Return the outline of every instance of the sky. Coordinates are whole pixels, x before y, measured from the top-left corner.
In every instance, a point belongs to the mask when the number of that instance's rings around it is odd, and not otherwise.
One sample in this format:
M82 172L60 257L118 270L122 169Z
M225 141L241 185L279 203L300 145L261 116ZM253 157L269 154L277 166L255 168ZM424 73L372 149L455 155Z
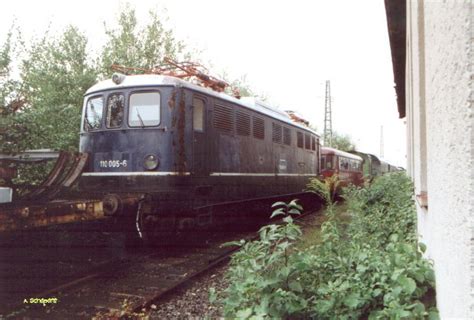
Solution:
M406 134L404 121L398 118L390 51L384 5L382 0L294 0L290 1L250 0L229 1L207 0L149 0L135 1L129 0L129 4L136 10L139 23L147 24L149 10L157 11L165 20L165 26L173 30L179 40L183 40L187 46L200 51L202 60L212 62L211 71L221 74L223 70L232 78L240 78L244 75L247 82L256 92L266 94L269 103L285 110L296 110L316 126L322 135L324 125L325 82L330 79L332 98L332 116L333 130L350 135L359 150L380 156L381 132L383 127L384 159L398 166L406 167ZM3 2L0 12L0 44L4 39L14 20L27 40L40 37L49 26L52 33L60 32L69 24L75 25L88 36L90 52L98 52L105 41L104 24L111 28L115 25L118 15L127 2L118 0L51 1L47 0L35 1L16 0Z

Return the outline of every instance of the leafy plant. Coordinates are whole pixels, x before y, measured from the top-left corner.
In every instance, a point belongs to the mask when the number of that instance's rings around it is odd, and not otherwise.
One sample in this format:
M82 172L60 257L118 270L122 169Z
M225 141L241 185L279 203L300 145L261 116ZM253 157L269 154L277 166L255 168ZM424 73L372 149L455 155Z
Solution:
M273 205L272 217L283 216L283 224L279 225L274 224L262 227L259 232L260 241L232 243L242 245L241 250L233 256L228 276L231 280L230 285L226 292L226 297L224 301L224 311L227 316L240 318L263 317L279 318L297 313L307 307L307 302L301 295L303 285L300 281L299 274L292 267L295 262L295 256L291 254L292 247L301 235L301 230L293 221L292 214L300 214L301 208L294 200L287 204L279 201Z
M340 185L340 181L338 175L334 174L333 176L327 177L322 181L319 179L311 179L307 186L307 190L311 192L315 193L321 197L325 203L327 207L327 213L332 214L334 206L336 203L335 198L336 200L336 193L338 190Z
M242 250L233 257L227 276L230 284L222 300L226 317L249 318L284 318L349 319L366 318L370 319L437 318L437 311L430 298L434 292L434 275L431 262L423 258L425 246L417 242L415 223L415 213L411 197L413 191L411 183L404 174L391 174L378 178L372 185L362 188L350 187L344 193L352 218L347 229L342 228L332 209L333 204L330 189L330 183L312 182L310 187L328 201L329 213L321 228L323 241L301 249L293 245L300 239L301 231L289 215L292 208L291 204L277 203L273 216L284 215L285 224L266 226L260 230L260 240L243 243Z

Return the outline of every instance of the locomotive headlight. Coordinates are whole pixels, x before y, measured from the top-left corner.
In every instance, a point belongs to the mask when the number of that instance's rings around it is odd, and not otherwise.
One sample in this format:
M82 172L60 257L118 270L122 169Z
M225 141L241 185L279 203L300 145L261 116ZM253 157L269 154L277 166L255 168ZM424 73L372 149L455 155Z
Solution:
M145 156L143 164L145 169L148 170L153 170L157 168L159 164L159 160L157 156L155 155L150 154L150 155Z
M112 76L112 80L115 84L119 85L118 84L122 83L125 79L126 76L123 74L118 73L114 73Z

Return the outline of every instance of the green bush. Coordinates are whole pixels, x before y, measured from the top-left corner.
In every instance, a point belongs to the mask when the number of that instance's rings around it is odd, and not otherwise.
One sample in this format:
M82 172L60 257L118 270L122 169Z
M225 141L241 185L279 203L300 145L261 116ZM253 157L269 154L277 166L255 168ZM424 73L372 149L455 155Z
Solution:
M431 262L423 258L424 245L416 243L415 212L412 201L412 185L404 173L382 176L367 188L348 188L344 193L352 218L348 228L341 228L330 203L329 215L321 228L323 242L300 249L293 245L300 239L301 231L290 216L300 209L293 200L290 204L278 203L276 214L286 214L283 224L266 226L260 230L260 240L241 244L243 248L233 256L227 276L230 284L226 290L222 301L226 317L259 319L266 318L367 319L437 318L437 312L429 298L434 292L434 275Z

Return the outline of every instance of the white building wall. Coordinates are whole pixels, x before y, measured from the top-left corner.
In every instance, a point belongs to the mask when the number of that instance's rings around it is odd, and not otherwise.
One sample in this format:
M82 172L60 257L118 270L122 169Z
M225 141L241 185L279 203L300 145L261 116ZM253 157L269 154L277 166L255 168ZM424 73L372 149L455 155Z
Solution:
M426 0L408 1L407 10L407 126L411 126L408 131L408 160L409 172L414 181L416 194L426 191L428 195L428 209L423 209L418 204L418 228L421 240L427 244L429 250L427 254L434 262L437 291L437 304L442 318L474 319L474 188L473 157L474 153L473 112L473 26L473 5L471 0L448 0L444 1ZM422 126L426 123L426 129Z

